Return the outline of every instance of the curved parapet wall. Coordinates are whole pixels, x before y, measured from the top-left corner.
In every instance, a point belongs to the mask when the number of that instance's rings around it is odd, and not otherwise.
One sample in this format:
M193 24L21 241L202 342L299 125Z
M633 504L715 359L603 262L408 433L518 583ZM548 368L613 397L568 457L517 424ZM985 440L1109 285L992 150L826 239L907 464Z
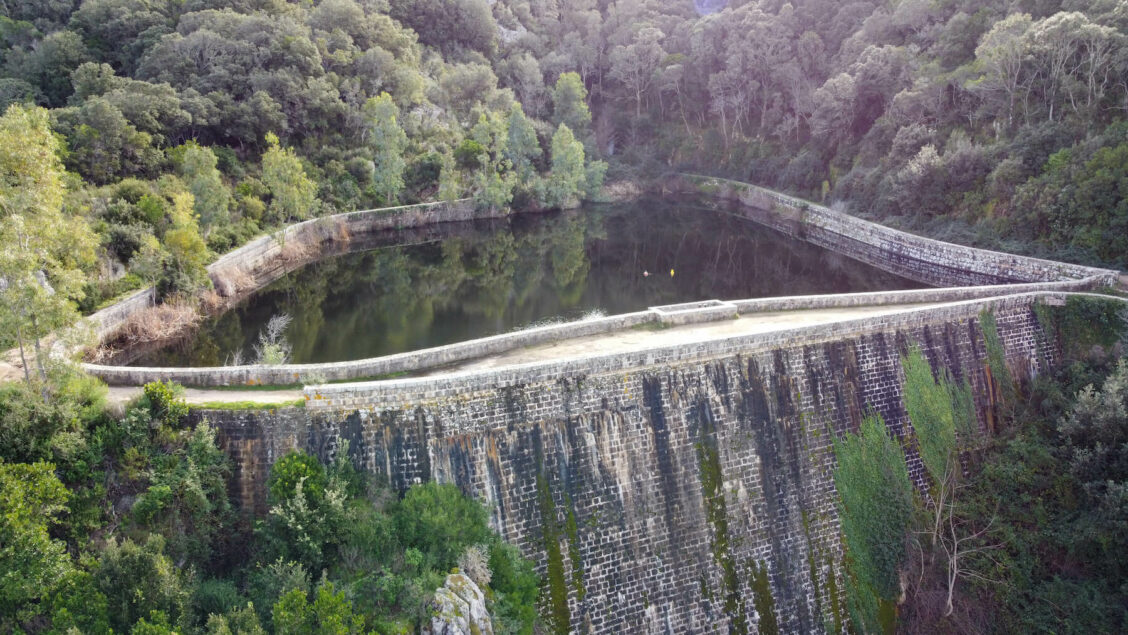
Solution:
M174 381L188 386L289 385L363 379L426 370L537 345L623 330L649 323L672 326L731 319L735 316L769 312L949 302L1041 291L1082 291L1094 286L1090 279L1063 282L802 296L725 301L712 301L652 308L646 311L533 328L422 350L368 359L329 363L208 367L139 367L84 364L85 370L112 385L139 385L152 381Z
M681 174L681 184L675 182L667 185L684 193L700 194L703 200L717 200L739 203L741 215L790 235L905 277L936 286L982 285L1091 279L1098 285L1112 287L1117 284L1119 273L1114 271L969 247L927 238L887 227L768 189L736 181L699 175Z
M906 449L911 474L920 485L923 472L903 407L900 357L912 343L920 346L935 369L945 369L971 385L983 430L991 426L1000 373L988 372L989 358L1000 353L1016 378L1044 372L1057 354L1033 308L1038 301L1061 302L1064 293L1026 293L788 331L685 344L643 352L453 376L307 387L308 406L274 413L217 411L195 414L209 419L236 460L236 486L246 507L261 508L270 464L290 448L302 448L330 461L347 440L351 461L366 471L384 476L398 489L427 479L453 483L488 504L492 525L536 562L552 604L568 606L568 630L594 632L754 632L765 610L773 610L780 632L823 632L841 610L831 587L843 588L841 542L833 477L833 438L857 429L867 410L879 412ZM980 316L993 312L997 338L986 338Z
M505 215L504 211L478 210L470 199L463 199L451 202L439 202L351 212L314 219L294 224L272 234L260 237L220 257L206 268L221 301L231 302L269 283L295 268L337 250L347 250L358 242L363 246L365 237L382 232L434 226L444 223L497 218ZM130 317L154 304L156 297L155 288L148 288L134 293L120 302L94 313L88 318L100 341L112 337Z

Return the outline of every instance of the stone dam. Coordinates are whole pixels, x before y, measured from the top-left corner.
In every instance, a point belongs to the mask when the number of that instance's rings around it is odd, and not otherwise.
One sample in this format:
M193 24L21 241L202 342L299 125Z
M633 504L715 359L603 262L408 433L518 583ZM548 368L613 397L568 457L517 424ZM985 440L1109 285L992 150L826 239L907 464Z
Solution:
M845 222L824 208L810 209L737 184L698 180L695 187L713 189L717 197L769 209L766 218L776 226L829 244L839 240L853 257L879 261L937 285L1013 284L1006 287L977 287L739 303L707 303L669 314L653 309L658 328L664 315L678 323L728 319L763 306L807 308L914 302L880 315L604 354L373 382L305 386L306 406L264 410L193 410L192 418L212 423L236 465L232 486L245 510L266 511L265 483L274 460L296 447L330 460L346 449L354 464L402 489L427 479L453 483L488 506L493 527L534 561L543 580L544 611L557 631L603 633L824 632L841 630L843 557L834 480L833 440L857 429L867 413L879 413L905 450L912 478L922 486L923 471L902 400L901 355L918 345L938 373L943 368L972 387L981 435L992 431L1002 385L989 360L1003 358L1011 376L1026 379L1051 368L1061 350L1044 317L1071 292L1106 284L1117 273L973 250ZM609 317L616 329L647 326L651 315ZM129 381L145 371L158 378L170 369L129 369ZM506 349L493 344L467 352L477 356ZM219 382L223 372L204 369ZM770 212L781 200L791 207ZM521 338L507 347L530 345Z
M907 450L911 474L919 480L922 472L901 400L900 357L911 343L920 346L936 369L945 368L972 385L983 431L991 426L998 387L990 372L981 312L992 311L1008 366L1017 377L1045 371L1057 353L1033 310L1039 296L1013 296L1007 299L958 303L942 310L914 311L781 336L747 337L586 362L586 369L565 363L463 376L309 388L308 407L265 412L195 411L215 424L237 464L236 487L245 507L264 508L264 482L273 461L290 448L302 448L330 460L346 442L351 460L369 472L384 476L398 489L429 479L455 483L487 504L494 527L536 561L550 604L567 607L567 629L576 632L754 632L768 610L783 632L823 632L833 623L841 580L842 549L837 521L832 438L857 429L867 411L879 412Z

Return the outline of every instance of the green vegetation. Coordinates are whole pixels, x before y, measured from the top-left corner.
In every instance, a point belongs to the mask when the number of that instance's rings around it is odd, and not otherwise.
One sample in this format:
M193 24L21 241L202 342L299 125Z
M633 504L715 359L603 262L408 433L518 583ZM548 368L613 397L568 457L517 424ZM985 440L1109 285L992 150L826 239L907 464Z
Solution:
M1076 326L1084 344L1064 347L1069 357L1056 376L1040 376L994 396L1005 401L990 436L979 434L969 385L944 373L937 376L920 350L912 345L903 359L904 403L914 434L915 447L902 449L876 417L865 420L860 431L836 442L835 482L840 496L840 517L845 543L845 603L855 628L864 631L919 630L1013 632L1041 631L1054 624L1070 631L1117 632L1126 626L1123 604L1126 574L1112 554L1128 545L1120 522L1125 475L1120 454L1125 446L1128 366L1121 353L1127 328L1122 307L1101 299L1079 298L1060 307L1041 307L1039 320L1049 332ZM1005 367L993 317L985 313L980 319L987 342L987 377L1012 381ZM924 469L923 489L915 495L904 462L915 448Z
M192 429L184 425L188 410L174 384L151 383L120 419L105 414L103 385L62 368L52 368L46 387L51 401L23 383L4 384L0 397L0 626L5 631L50 632L217 633L408 633L429 616L425 603L451 569L460 568L482 586L498 633L533 633L539 582L529 562L488 528L485 509L453 486L430 483L411 487L402 498L361 475L344 459L325 466L311 455L292 451L275 462L268 484L270 513L255 520L237 513L226 490L232 467L206 420Z
M839 496L839 512L845 547L845 601L852 623L861 632L893 632L896 604L899 595L898 570L906 554L904 537L910 526L913 510L913 492L901 447L889 433L881 416L871 414L863 422L858 434L849 434L834 443L838 465L833 475Z
M605 179L656 176L672 169L706 172L772 186L941 238L1088 263L1128 266L1128 23L1122 3L1105 0L909 0L877 2L738 0L698 3L718 10L698 16L689 2L575 0L550 6L528 0L237 0L103 0L33 2L8 0L0 17L0 346L21 356L25 382L0 387L0 629L117 632L401 631L418 622L423 598L472 546L496 573L489 594L508 631L530 631L536 587L529 567L485 529L481 510L447 487L420 485L399 502L340 463L325 467L303 456L280 461L268 517L249 527L232 510L223 482L231 467L206 424L188 430L175 387L154 384L118 419L105 414L103 390L46 354L52 333L82 343L82 334L62 330L113 297L152 283L163 302L196 303L211 286L205 267L216 255L295 220L396 203L471 197L483 209L569 207L594 195ZM846 556L842 594L854 626L870 631L941 624L946 629L1125 631L1125 384L1119 308L1072 298L1066 306L1038 309L1070 362L1055 379L1011 376L992 315L980 318L987 354L990 443L972 447L967 385L933 373L917 350L907 351L905 402L917 444L903 449L876 418L835 444ZM745 631L736 564L730 555L716 448L697 446L715 558L723 571L726 612ZM450 246L442 262L468 262L480 306L505 306L519 267L512 237L470 254ZM541 483L551 610L557 627L568 627L561 536L568 537L574 587L584 593L572 513L560 517ZM381 311L406 323L432 306L401 261L388 256L371 275L416 300ZM582 276L582 242L564 240L551 258L561 288ZM903 452L918 453L925 471L914 498ZM834 625L841 623L834 562L827 582ZM279 363L288 351L264 340L262 360ZM428 281L444 294L450 290L448 272ZM757 613L772 598L756 595Z

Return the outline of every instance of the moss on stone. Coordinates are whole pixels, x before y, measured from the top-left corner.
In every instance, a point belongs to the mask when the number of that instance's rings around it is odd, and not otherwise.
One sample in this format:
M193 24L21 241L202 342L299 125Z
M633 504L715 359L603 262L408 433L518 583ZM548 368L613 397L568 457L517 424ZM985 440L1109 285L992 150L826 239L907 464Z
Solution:
M759 617L758 632L762 635L778 635L779 627L775 612L775 604L771 589L770 573L766 564L754 561L751 565L751 583L754 606Z
M731 621L731 633L748 634L748 626L743 608L743 601L740 594L736 564L730 552L726 504L723 489L723 478L718 451L714 439L705 438L695 444L699 463L706 519L712 529L711 547L714 558L721 567L724 587L724 608Z
M563 634L570 632L570 613L568 605L568 590L564 572L563 557L559 541L559 530L556 518L556 509L544 472L538 471L537 476L538 501L542 519L542 527L546 556L546 575L543 583L547 586L546 598L549 606L545 617L550 629L554 632Z
M571 562L572 578L573 585L577 592L577 600L582 603L586 595L583 566L578 537L578 526L575 515L573 502L567 492L564 497L566 506L565 511L566 515L565 530L568 542L569 557Z
M828 599L831 614L832 626L831 632L836 633L842 633L844 625L842 606L842 600L840 595L833 558L828 557L827 562L827 577Z

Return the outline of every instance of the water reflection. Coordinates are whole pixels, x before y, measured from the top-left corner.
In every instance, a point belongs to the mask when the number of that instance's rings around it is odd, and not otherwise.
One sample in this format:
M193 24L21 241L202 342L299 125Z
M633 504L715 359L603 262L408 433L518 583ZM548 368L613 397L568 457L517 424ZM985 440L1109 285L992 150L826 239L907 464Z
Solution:
M630 205L596 206L574 212L516 216L504 223L451 225L448 237L410 246L388 247L331 258L288 274L234 308L210 320L193 335L132 362L139 365L223 365L240 349L251 360L253 343L272 314L287 313L294 319L287 332L296 363L351 360L424 348L502 332L550 318L573 319L595 309L610 314L640 310L649 306L714 298L728 299L918 287L915 283L723 213L694 209L666 201L650 201Z

